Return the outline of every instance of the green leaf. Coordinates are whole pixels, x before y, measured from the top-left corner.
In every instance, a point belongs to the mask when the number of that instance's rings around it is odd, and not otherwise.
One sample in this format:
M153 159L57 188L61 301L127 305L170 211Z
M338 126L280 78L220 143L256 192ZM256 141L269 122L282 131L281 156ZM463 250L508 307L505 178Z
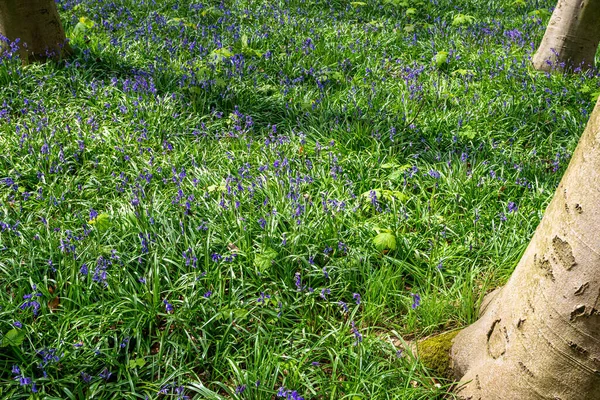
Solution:
M263 272L270 268L274 259L277 257L278 253L274 250L270 248L265 248L262 252L256 255L254 261L254 265L262 272Z
M458 69L454 71L450 74L453 76L461 75L462 76L470 75L474 76L475 75L475 71L467 69Z
M538 9L529 13L528 15L532 17L536 17L542 19L543 19L550 16L552 14L546 9Z
M404 177L404 171L408 170L412 166L410 164L406 164L404 165L396 168L388 175L388 179L394 181L395 181Z
M391 163L385 163L380 166L381 168L386 169L396 168L399 165L394 162L389 162Z
M93 219L88 222L90 225L94 226L100 231L104 231L108 229L111 225L111 223L109 215L105 213L100 213Z
M136 358L138 359L133 359L129 361L128 366L128 368L132 369L138 367L143 367L146 363L145 359L143 358Z
M444 68L444 67L448 65L449 52L445 51L440 51L435 55L433 60L438 69Z
M358 7L365 6L368 4L364 2L351 2L350 4L354 7Z
M415 25L411 24L404 26L403 30L408 33L410 33L414 31L415 29Z
M417 9L415 8L408 8L405 13L405 15L409 16L411 15L415 15L417 13Z
M0 347L4 347L11 346L16 347L21 345L25 338L25 334L23 330L12 329L6 333L3 338L2 343Z
M391 250L396 250L396 239L395 235L388 230L380 233L374 237L373 242L378 251Z
M95 22L85 17L81 17L80 19L79 17L79 23L83 24L87 29L90 29L94 27L95 23Z
M221 62L233 56L234 55L229 49L222 47L223 48L213 50L210 54L209 56L213 61L217 62Z
M453 18L452 25L453 26L457 26L468 25L474 22L475 18L473 16L462 14L458 14Z

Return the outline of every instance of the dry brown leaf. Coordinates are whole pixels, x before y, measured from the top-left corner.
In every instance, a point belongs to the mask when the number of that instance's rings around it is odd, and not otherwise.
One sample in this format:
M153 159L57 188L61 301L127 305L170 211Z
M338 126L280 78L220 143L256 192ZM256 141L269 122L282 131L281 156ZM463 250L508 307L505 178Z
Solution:
M52 312L53 312L58 309L58 308L60 304L60 300L59 296L56 296L48 302L48 307L51 313Z

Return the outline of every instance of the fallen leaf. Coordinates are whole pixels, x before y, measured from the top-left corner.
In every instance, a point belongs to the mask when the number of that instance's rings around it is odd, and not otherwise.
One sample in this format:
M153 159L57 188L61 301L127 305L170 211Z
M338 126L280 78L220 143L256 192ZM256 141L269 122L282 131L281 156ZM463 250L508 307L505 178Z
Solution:
M56 296L48 302L48 307L50 311L50 312L54 312L59 306L60 304L60 300L59 296Z

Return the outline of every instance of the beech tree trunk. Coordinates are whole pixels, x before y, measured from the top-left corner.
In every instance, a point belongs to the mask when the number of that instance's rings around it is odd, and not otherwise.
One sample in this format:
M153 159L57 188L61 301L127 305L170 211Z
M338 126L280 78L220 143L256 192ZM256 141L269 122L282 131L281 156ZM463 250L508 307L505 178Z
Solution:
M454 340L451 352L452 367L456 376L465 385L457 392L465 399L539 399L590 400L600 399L600 104L599 100L555 194L528 247L506 285L490 295L478 321L461 331Z
M0 0L0 34L12 42L19 39L18 46L20 57L24 64L33 61L42 61L48 59L58 59L71 53L71 49L66 40L65 34L58 14L54 0Z
M600 0L559 0L550 20L540 46L533 58L533 65L537 70L548 71L567 71L572 72L578 69L585 70L594 66L595 55L600 41Z

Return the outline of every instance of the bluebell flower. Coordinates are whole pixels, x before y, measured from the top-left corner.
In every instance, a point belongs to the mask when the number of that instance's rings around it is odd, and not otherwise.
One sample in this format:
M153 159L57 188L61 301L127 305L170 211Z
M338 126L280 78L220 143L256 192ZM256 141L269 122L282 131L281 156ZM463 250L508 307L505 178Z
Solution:
M91 382L92 376L82 371L80 374L82 380L86 383L87 383Z
M351 321L351 328L352 332L354 335L356 340L355 340L354 344L355 346L362 342L363 338L362 336L356 327L354 321Z
M420 305L421 299L420 295L415 293L411 293L412 298L413 296L413 302L411 306L413 310L414 309L415 309Z
M99 375L99 377L100 377L106 381L108 381L112 375L112 373L106 368L104 368Z
M238 394L242 394L246 389L246 385L240 385L236 387L235 393Z
M302 290L302 286L301 275L299 272L296 272L295 275L295 284L298 291L300 291Z
M340 300L339 302L338 300L338 303L341 307L344 313L348 313L349 311L348 307L346 303Z

